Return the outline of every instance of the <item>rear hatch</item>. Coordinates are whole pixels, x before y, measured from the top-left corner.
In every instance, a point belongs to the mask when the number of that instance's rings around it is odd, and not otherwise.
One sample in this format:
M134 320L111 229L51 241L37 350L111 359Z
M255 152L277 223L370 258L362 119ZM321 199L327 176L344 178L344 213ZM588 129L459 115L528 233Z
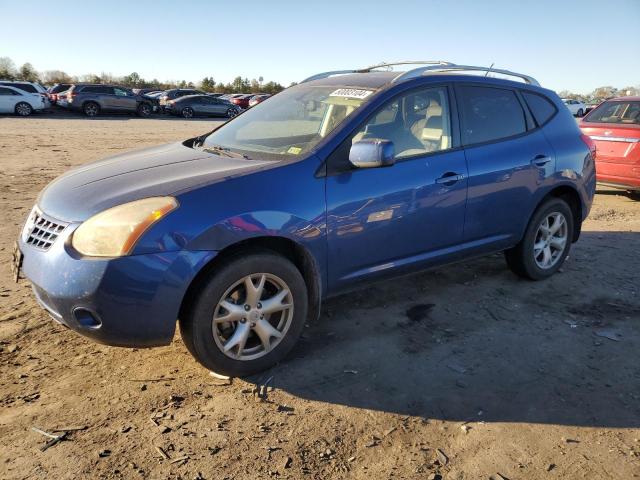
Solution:
M588 114L580 123L580 127L583 133L589 136L596 143L596 166L598 180L625 185L640 186L640 97L618 97L604 102Z
M597 161L605 163L630 164L640 165L640 125L626 124L628 125L583 122L580 126L581 130L595 141L597 149Z

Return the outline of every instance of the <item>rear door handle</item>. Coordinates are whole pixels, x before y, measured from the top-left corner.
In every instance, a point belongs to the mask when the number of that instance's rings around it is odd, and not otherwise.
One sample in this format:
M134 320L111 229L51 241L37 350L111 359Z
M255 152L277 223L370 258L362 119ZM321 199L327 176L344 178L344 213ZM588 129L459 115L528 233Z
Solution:
M458 181L464 179L465 175L461 174L457 174L452 172L447 172L442 177L435 179L435 183L439 184L452 185Z
M545 165L551 161L551 158L548 156L540 154L541 155L537 155L532 159L531 164L541 167Z

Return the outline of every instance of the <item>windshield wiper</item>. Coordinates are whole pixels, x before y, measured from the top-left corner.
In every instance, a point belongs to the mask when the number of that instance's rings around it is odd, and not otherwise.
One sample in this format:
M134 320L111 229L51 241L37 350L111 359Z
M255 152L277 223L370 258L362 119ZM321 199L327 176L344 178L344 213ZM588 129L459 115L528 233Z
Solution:
M200 147L203 151L233 158L239 158L250 159L246 154L242 154L238 152L231 151L229 148L218 145L209 145L207 146L202 146Z

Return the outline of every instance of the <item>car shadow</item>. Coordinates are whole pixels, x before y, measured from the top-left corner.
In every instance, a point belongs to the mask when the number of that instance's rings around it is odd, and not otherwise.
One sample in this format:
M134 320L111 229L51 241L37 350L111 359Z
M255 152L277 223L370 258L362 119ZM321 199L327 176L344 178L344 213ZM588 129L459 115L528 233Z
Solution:
M321 318L306 329L300 342L286 361L269 371L247 379L259 385L266 383L301 398L347 406L452 421L519 422L583 426L640 427L640 365L637 354L640 348L640 300L638 296L638 252L640 248L640 232L584 232L560 272L544 282L521 280L507 270L501 253L387 282L325 301Z
M635 190L635 191L616 188L598 185L595 192L599 195L608 196L622 196L630 199L631 200L640 201L640 190Z

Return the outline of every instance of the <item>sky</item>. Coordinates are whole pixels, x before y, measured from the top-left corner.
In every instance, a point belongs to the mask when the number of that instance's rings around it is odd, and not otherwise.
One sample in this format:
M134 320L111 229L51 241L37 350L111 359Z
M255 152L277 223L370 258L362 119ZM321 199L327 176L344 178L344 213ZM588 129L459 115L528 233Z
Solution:
M364 67L384 61L413 60L441 60L470 65L490 65L531 75L547 88L585 93L605 84L619 87L640 85L640 0L392 0L340 0L256 1L154 0L68 1L57 3L23 0L17 9L15 1L0 0L2 15L0 34L0 57L9 56L18 66L29 61L38 71L62 70L72 75L107 72L117 76L137 72L145 79L200 81L204 76L213 76L216 81L229 82L236 76L276 81L286 86L321 71Z

